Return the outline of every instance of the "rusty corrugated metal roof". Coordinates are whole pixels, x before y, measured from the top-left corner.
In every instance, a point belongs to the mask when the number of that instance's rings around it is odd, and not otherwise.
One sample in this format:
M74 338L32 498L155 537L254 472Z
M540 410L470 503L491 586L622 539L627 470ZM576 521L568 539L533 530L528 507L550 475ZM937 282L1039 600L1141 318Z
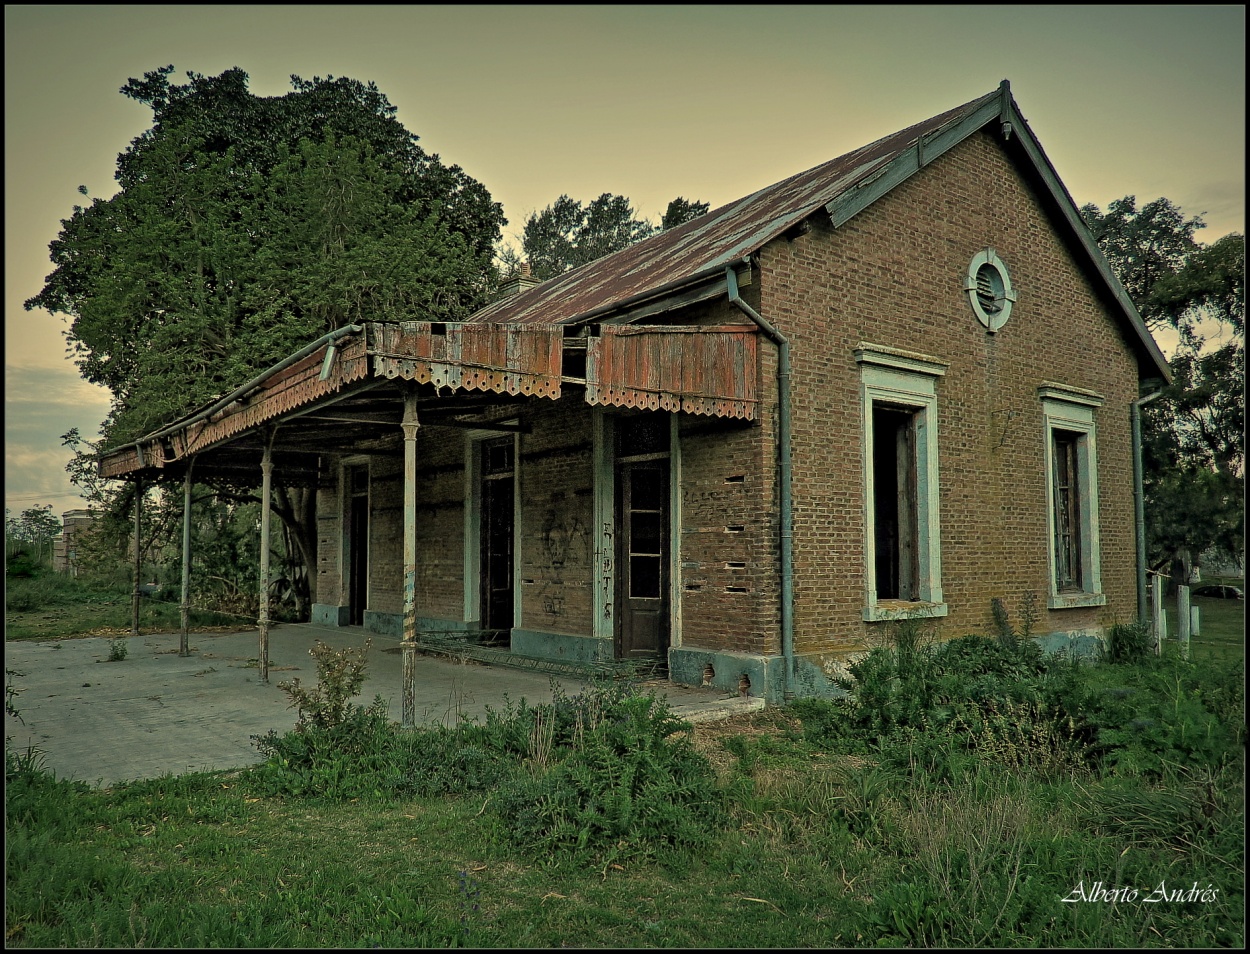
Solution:
M736 263L881 169L913 144L945 126L957 123L1001 95L996 91L732 202L671 230L656 235L481 309L467 320L474 322L541 323L566 324L610 305L640 297L688 277Z

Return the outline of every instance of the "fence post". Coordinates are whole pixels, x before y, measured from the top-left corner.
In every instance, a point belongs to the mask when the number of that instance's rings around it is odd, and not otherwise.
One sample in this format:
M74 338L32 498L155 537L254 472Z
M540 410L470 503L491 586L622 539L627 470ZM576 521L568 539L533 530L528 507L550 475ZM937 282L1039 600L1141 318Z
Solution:
M1156 655L1161 655L1163 642L1166 637L1166 617L1163 604L1163 577L1156 574L1151 581L1151 598L1152 628L1154 636Z
M1178 634L1177 635L1183 659L1188 659L1190 654L1190 586L1181 584L1177 589Z

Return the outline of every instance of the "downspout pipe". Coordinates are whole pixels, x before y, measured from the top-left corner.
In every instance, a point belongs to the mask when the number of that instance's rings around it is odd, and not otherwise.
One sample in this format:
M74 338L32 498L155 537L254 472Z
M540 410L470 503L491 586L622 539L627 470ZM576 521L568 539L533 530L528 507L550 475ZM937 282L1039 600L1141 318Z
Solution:
M1154 391L1131 402L1131 428L1133 471L1133 486L1135 517L1137 616L1139 622L1148 623L1151 618L1148 597L1144 501L1144 476L1142 436L1141 408L1161 396L1162 391Z
M792 551L793 521L791 482L790 365L790 345L789 340L740 297L736 273L733 265L725 268L729 300L753 322L778 349L777 387L778 391L778 436L779 524L781 572L781 646L785 669L783 691L783 699L789 703L794 697L793 596L793 555Z

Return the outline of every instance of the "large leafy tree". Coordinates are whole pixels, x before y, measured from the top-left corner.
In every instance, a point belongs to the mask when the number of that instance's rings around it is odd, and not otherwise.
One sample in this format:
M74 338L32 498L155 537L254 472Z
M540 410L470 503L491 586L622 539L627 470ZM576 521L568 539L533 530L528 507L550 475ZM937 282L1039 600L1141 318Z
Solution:
M68 337L85 378L110 388L115 404L105 427L106 444L125 442L212 398L319 335L360 318L461 317L482 303L503 213L481 184L421 149L376 86L348 79L293 79L293 92L264 98L248 92L246 73L235 68L213 78L191 73L185 85L170 83L168 66L131 80L120 92L152 108L154 123L117 158L118 193L75 208L50 250L55 269L41 292L25 303L69 318Z
M646 218L641 218L626 196L604 193L586 205L563 194L551 205L527 218L522 234L522 255L529 263L534 277L543 280L588 263L629 246L660 231L676 227L708 211L708 203L690 201L680 197L669 203L659 227ZM516 254L502 256L505 269L516 265Z
M1212 550L1239 560L1244 553L1244 292L1245 242L1241 234L1229 234L1207 247L1193 237L1204 225L1200 217L1186 218L1174 204L1162 197L1139 208L1133 195L1111 202L1106 213L1089 204L1080 211L1147 323L1155 330L1172 328L1180 339L1170 362L1174 379L1143 416L1145 481L1151 559L1156 565L1181 564Z
M212 78L189 72L186 84L171 83L172 65L130 80L120 93L151 108L153 123L117 158L117 194L75 207L50 248L54 270L26 307L46 309L69 320L67 336L83 376L112 392L112 409L103 427L105 448L135 439L229 390L321 334L363 318L462 318L484 302L491 291L491 258L503 223L502 210L480 183L421 148L376 85L345 78L292 79L293 91L273 98L251 94L246 73L234 68ZM273 502L290 538L288 578L304 580L300 601L306 604L314 549L311 491L279 486ZM71 467L86 476L81 442L71 442L80 453ZM218 488L238 500L240 488ZM126 503L124 491L112 503Z

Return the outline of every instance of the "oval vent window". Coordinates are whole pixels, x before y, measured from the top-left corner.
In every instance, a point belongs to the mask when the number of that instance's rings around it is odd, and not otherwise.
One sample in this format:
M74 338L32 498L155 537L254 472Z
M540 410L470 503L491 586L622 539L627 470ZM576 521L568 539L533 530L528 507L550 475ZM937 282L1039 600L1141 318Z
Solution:
M974 312L982 325L991 333L996 332L1006 324L1016 297L1005 265L992 249L986 249L976 254L970 263L964 287Z

